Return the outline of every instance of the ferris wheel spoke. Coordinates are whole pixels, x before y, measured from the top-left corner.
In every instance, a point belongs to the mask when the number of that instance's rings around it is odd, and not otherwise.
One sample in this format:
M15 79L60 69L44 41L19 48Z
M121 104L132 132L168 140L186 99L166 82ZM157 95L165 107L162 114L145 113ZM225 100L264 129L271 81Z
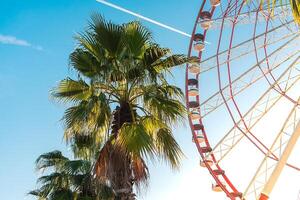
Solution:
M251 129L269 112L271 108L275 106L278 101L284 96L274 91L273 88L276 83L274 85L270 86L266 92L259 98L243 117L245 123L247 127L245 129L241 120L237 122L233 128L225 135L213 149L212 151L218 163L228 155L232 150ZM287 93L300 79L300 72L296 79L288 80L290 79L285 79L287 74L296 67L297 62L299 61L300 57L298 56L294 61L281 75L278 79L278 82L289 82L285 92Z
M297 28L292 29L294 30L289 31L286 30L285 26L289 24L294 23L293 21L289 21L284 24L282 24L269 30L268 29L268 33L273 33L273 37L272 37L268 40L266 44L263 44L265 33L258 35L254 38L249 39L234 46L231 49L232 58L229 60L227 60L227 55L228 49L221 51L221 52L206 59L201 62L201 73L204 73L216 68L217 66L216 58L218 55L220 62L220 66L226 64L226 62L232 61L236 60L255 52L255 49L253 45L253 39L257 40L258 41L262 40L261 45L257 46L257 50L260 49L264 48L265 45L272 45L285 40L291 37L294 37L297 32ZM289 44L292 40L288 40L285 44ZM286 32L286 34L278 34L278 32L282 32L280 33ZM280 37L277 36L280 35Z
M273 82L277 83L276 84L274 88L277 92L282 94L287 99L293 103L296 103L294 99L284 93L283 89L281 87L277 82L272 72L268 73L269 77L263 73L265 72L263 70L260 65L259 67L269 85L273 84L271 83ZM267 38L269 27L269 25L271 21L271 13L267 13L266 16L266 22L264 38L263 45L264 43L263 48L264 56L266 57L266 61L265 63L267 67L267 69L270 69L270 61L268 57L267 48ZM253 43L255 51L255 57L257 62L259 61L258 58L257 40L253 39ZM253 37L257 36L256 35L257 29L257 20L259 12L257 10L256 17L256 21L254 27Z
M278 175L274 170L278 168L280 164L285 164L284 160L279 160L283 162L283 163L278 162L270 158L270 153L276 153L280 159L284 156L288 156L285 150L290 150L287 148L292 148L290 141L294 143L296 142L291 140L296 140L298 136L294 134L299 134L299 126L300 114L299 105L294 105L288 116L281 129L277 135L269 151L265 156L250 183L243 194L244 194L244 197L248 197L252 195L257 199L263 190L267 193L271 190L278 177L274 177ZM282 170L282 165L281 168ZM269 194L264 194L267 195Z
M256 19L257 6L254 6L254 10L246 11L240 14L237 23L241 25L246 24L252 24ZM223 18L224 18L224 25L222 26L231 26L233 21L235 17L235 13L231 12L230 11L226 17L222 17L222 15L216 18L212 19L213 23L211 28L214 29L219 29L221 26ZM290 7L286 6L276 6L274 10L274 14L272 18L280 19L284 20L288 17L292 17L292 12ZM268 8L264 8L259 14L258 18L258 22L264 22L265 20L265 16L262 11L269 9Z
M300 61L297 61L295 64L296 67L291 68L289 69L289 73L285 74L284 78L282 79L284 80L278 81L277 80L277 84L274 85L273 90L274 88L278 88L280 87L284 94L286 90L286 89L290 87L290 85L294 82L292 81L298 79L298 76L300 72L300 70L298 66L300 65ZM275 90L278 91L278 90L279 89Z
M280 47L272 52L269 56L269 58L276 56L276 63L274 62L271 69L267 69L263 74L260 72L259 65L262 67L266 58L264 58L259 62L253 66L234 80L233 80L231 85L234 89L232 96L228 90L229 86L228 84L222 88L222 90L215 93L203 102L200 106L202 117L203 118L210 114L225 103L222 98L221 93L222 91L227 100L225 101L229 101L233 96L235 96L239 94L252 85L264 77L264 75L268 74L274 70L279 67L283 67L285 62L289 61L292 58L300 51L294 51L279 54L287 45L286 43ZM295 40L295 38L292 38L289 43Z

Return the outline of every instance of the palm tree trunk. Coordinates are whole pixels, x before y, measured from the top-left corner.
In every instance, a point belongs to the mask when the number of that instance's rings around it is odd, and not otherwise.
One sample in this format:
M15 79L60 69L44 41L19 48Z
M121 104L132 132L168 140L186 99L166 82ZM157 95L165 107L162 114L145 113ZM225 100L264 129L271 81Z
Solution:
M131 167L131 160L130 155L123 151L119 149L114 149L110 154L111 161L113 164L111 165L113 168L111 172L114 173L112 183L113 188L116 193L117 197L116 199L121 200L135 200L135 195L133 192L133 183L134 185ZM132 123L137 116L136 111L131 109L129 103L125 102L120 104L120 108L118 105L116 108L113 115L112 130L112 136L117 138L119 130L123 124L128 123Z

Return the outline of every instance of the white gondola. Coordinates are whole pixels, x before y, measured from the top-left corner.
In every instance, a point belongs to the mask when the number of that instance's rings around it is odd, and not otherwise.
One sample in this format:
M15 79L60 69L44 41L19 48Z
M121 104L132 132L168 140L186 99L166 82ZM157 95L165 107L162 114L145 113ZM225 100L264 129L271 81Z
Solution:
M198 33L199 34L195 34L194 37L194 49L197 51L203 51L205 48L204 37L203 35Z
M193 127L194 130L199 131L197 130L201 130L205 127L201 124L194 124Z
M191 96L198 96L199 92L197 88L193 88L189 89L188 93L190 97Z
M199 74L200 72L200 67L198 63L192 63L188 68L190 73Z
M200 105L198 101L190 101L188 104L189 108L191 108L195 110L195 109L199 108Z
M188 80L188 85L194 87L196 87L198 84L198 80L193 78L189 79Z
M196 138L197 138L198 143L206 142L205 141L205 139L203 135L201 134L197 134ZM193 142L196 142L194 140L194 136L192 139Z
M212 186L212 190L215 192L222 192L222 189L220 185L218 184L213 184ZM223 184L224 187L227 187L225 186L227 185Z
M205 48L205 43L202 41L195 41L194 45L194 49L197 51L203 51Z
M212 19L211 21L212 16L210 12L206 11L202 12L201 11L200 18L200 24L202 28L206 30L210 28L212 25Z
M196 111L192 111L190 114L191 119L193 120L197 120L201 118L200 113Z
M214 165L213 164L213 161L209 159L205 159L207 160L200 160L200 166L202 167L206 167L206 163L210 166Z
M215 7L220 5L220 0L210 0L211 6Z

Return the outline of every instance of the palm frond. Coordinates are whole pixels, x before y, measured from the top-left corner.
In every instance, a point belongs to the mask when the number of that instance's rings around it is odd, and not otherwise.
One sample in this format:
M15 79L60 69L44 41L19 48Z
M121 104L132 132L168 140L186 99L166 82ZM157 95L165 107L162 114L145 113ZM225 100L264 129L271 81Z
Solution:
M67 161L64 166L64 172L71 175L84 174L90 173L89 172L91 168L91 162L86 160L69 160L71 161Z
M103 135L99 134L96 133L95 135L94 133L90 135L74 134L71 136L69 140L70 140L71 147L75 158L79 158L83 159L90 160L94 159L94 156L96 152L97 152L100 145L103 140Z
M107 142L101 149L98 155L98 158L95 164L94 170L94 174L102 181L105 182L108 178L109 162L110 154L112 151L112 146L110 142Z
M157 118L161 120L166 123L172 124L173 123L182 121L186 115L186 110L185 106L180 99L181 98L182 100L182 93L179 88L170 85L168 86L164 85L160 86L155 85L151 85L144 90L143 96L144 108L146 108L148 112L155 116Z
M73 127L78 124L75 123L81 124L87 121L88 115L88 111L90 110L87 110L88 105L88 101L81 101L78 105L70 107L67 109L66 110L63 117L63 120L65 124L67 129Z
M165 161L174 169L178 168L183 154L179 146L174 137L170 128L164 123L160 120L156 118L153 116L146 116L141 119L142 124L150 135L154 142L156 155L162 160Z
M63 188L68 187L69 181L67 174L64 173L54 172L48 175L42 176L38 178L37 182L41 184L48 184L53 186L54 187L59 188Z
M58 189L60 190L56 190L51 193L50 192L49 199L50 200L74 200L73 193L70 189Z
M172 52L171 51L171 50L167 48L161 48L158 44L152 43L151 44L147 49L146 49L143 57L144 65L146 66L150 66L152 65L159 60L163 58Z
M58 199L66 200L70 199L71 200L77 199L80 200L89 199L93 200L97 199L100 195L96 189L94 184L92 181L91 171L92 167L92 162L88 160L70 160L65 157L58 151L42 154L38 159L40 163L43 160L54 160L58 158L63 158L64 162L59 162L59 170L50 170L51 173L44 176L38 177L38 185L41 186L37 189L29 192L29 194L35 196L40 200L60 200ZM57 161L49 165L52 166L58 166Z
M174 54L172 55L167 57L156 61L156 62L152 64L152 67L158 71L158 72L167 71L174 67L182 65L187 63L194 62L199 60L198 58L192 57L189 58L182 54Z
M141 58L141 57L144 53L148 45L152 38L152 36L149 30L138 22L136 21L134 22L127 23L123 25L124 30L123 39L124 46L126 46L130 57L137 58Z
M113 192L112 188L108 186L105 184L98 184L99 196L101 200L113 200L117 197L115 197L115 193Z
M174 169L178 169L178 168L180 165L181 158L183 157L183 153L180 148L178 143L176 141L170 129L168 128L163 128L159 130L158 129L156 140L155 139L156 148L160 157L169 164Z
M99 132L105 133L109 127L110 118L111 116L111 112L110 107L106 98L105 94L101 93L100 92L99 96L92 96L85 101L81 101L78 105L70 107L65 111L63 119L65 123L67 130L71 131L67 136L72 136L72 133L76 133L88 135L91 133L101 133Z
M49 152L41 155L37 158L36 163L36 168L39 170L43 170L48 168L53 167L55 171L59 171L68 160L69 162L69 159L63 156L61 152L56 150L55 151Z
M139 157L133 157L132 160L132 169L134 178L134 182L136 183L137 190L138 189L143 185L147 185L149 177L149 171L147 166L143 159Z
M47 200L47 194L45 197L45 194L39 189L35 189L37 190L33 190L29 192L28 193L28 194L34 196L38 198L38 200Z
M92 14L92 20L90 23L90 29L95 33L94 37L97 42L101 48L107 52L111 58L114 58L123 50L121 45L122 35L123 30L122 26L115 24L111 22L107 22L102 16L98 14L94 14L93 16Z
M143 157L153 157L155 150L153 141L146 129L141 122L137 122L135 123L125 123L121 128L118 134L117 143L130 154L134 156Z
M70 54L69 58L70 66L71 66L80 73L87 77L91 77L90 78L96 75L100 75L101 73L100 69L101 67L101 62L99 62L96 58L96 57L86 50L85 50L81 48L77 48ZM81 37L77 39L82 43L88 43ZM95 48L97 47L92 47Z
M77 81L70 78L66 78L60 82L58 86L51 91L52 96L57 99L64 102L73 102L86 100L91 96L92 92L92 90L90 86L83 80L79 80Z
M153 68L154 63L156 63L171 53L171 50L167 48L161 48L158 44L152 43L151 44L145 51L142 61L142 67L147 73L149 77L147 78L150 79L150 82L156 82L160 72L154 66ZM143 77L146 78L148 77Z
M290 4L292 9L292 11L294 18L295 22L299 25L300 25L300 4L299 0L290 0Z

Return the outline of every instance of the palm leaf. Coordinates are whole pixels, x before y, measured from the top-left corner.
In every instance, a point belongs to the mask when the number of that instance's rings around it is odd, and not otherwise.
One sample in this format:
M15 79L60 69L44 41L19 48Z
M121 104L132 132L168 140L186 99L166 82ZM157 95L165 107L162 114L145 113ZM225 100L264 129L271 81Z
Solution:
M69 159L63 156L61 152L56 150L56 151L49 152L41 155L37 158L36 163L36 168L39 170L43 170L48 168L53 167L55 171L57 171L61 170L62 166L68 161L69 161Z
M90 133L99 133L99 131L103 133L107 131L109 124L111 112L105 94L101 93L100 92L99 96L92 96L86 101L81 101L78 105L70 107L66 110L64 114L63 121L65 122L66 128L71 130L67 136L72 136L72 130L74 134L78 133L86 135Z
M70 78L68 78L63 80L62 80L57 87L52 90L51 93L53 97L59 100L67 102L74 101L80 101L85 100L90 97L92 93L92 89L91 88L84 80L80 80L76 81Z
M85 174L89 173L89 172L91 168L91 162L86 160L69 160L71 161L67 161L64 166L64 172L71 175L81 174Z
M102 140L103 140L103 136L98 134L84 135L80 134L76 134L71 137L70 142L72 149L75 158L78 158L90 160L94 158L94 156L98 149Z
M37 189L38 190L33 190L27 193L30 195L32 195L38 197L38 200L47 200L46 196L47 198L47 194L45 197L44 194L41 190Z
M69 184L69 182L68 175L64 173L54 172L48 175L42 176L38 178L37 182L44 185L48 184L55 188L67 188Z
M186 110L185 106L181 101L183 100L179 100L176 98L182 98L182 92L180 92L179 88L172 86L163 86L152 85L150 86L145 88L143 94L144 109L145 108L146 108L148 112L152 114L157 118L161 120L163 120L163 122L171 124L175 122L182 121L186 115Z
M135 182L138 189L141 187L141 183L145 185L147 185L148 179L149 179L149 175L148 166L147 168L146 164L142 158L138 157L133 157L132 160L132 169L134 178L134 182Z
M158 153L162 159L163 160L167 162L173 169L175 169L179 167L181 158L182 158L183 154L170 129L166 128L161 128L163 129L158 130L155 142Z
M143 157L153 157L155 149L154 150L154 145L153 141L151 137L143 125L140 120L140 122L132 123L125 123L121 128L117 139L117 143L130 154L134 156Z
M184 55L180 54L176 54L172 55L163 59L157 60L154 64L153 62L152 67L158 71L158 72L167 71L171 68L188 63L193 62L195 62L199 60L198 58L192 57L189 58Z
M142 26L139 22L135 21L136 22L131 22L123 25L124 30L123 39L123 43L127 48L128 53L129 51L129 56L135 58L140 58L144 53L144 51L148 45L148 44L152 37L150 32L146 27Z
M111 58L115 58L119 53L119 52L123 50L121 45L122 35L123 29L122 31L122 26L117 25L111 22L107 22L102 16L98 14L94 14L92 17L92 20L90 24L90 29L95 33L94 37L97 42L101 48L107 52Z
M69 57L70 63L71 66L75 69L82 74L87 77L92 77L96 75L100 75L101 73L100 69L101 65L101 63L89 52L80 48L77 48L71 53ZM86 43L83 38L78 38L78 41L79 39L81 43Z
M292 9L292 11L294 18L295 22L299 25L300 25L300 4L299 0L290 0L290 4Z
M74 200L73 196L73 192L71 190L67 189L59 189L61 190L56 190L49 195L49 200Z

